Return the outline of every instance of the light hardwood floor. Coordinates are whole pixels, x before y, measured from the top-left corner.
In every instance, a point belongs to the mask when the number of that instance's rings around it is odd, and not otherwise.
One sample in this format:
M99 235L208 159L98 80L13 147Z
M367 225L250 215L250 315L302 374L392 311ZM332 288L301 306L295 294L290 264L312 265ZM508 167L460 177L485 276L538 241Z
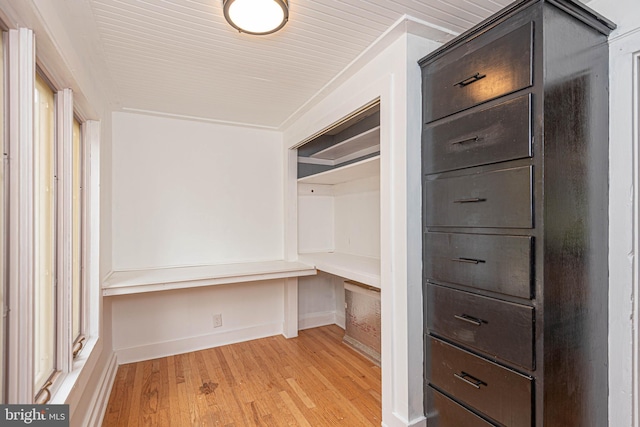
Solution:
M119 366L102 426L233 426L237 427L252 426L381 426L381 369L342 343L343 329L333 325L302 331L293 340L277 336L174 356Z

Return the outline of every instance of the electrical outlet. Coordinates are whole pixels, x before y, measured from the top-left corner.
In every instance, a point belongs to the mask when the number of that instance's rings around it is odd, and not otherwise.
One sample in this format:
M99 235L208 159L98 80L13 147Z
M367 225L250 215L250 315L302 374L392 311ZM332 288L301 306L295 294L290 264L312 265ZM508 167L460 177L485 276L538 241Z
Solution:
M216 328L221 327L222 325L222 315L220 314L214 314L213 317L213 327Z

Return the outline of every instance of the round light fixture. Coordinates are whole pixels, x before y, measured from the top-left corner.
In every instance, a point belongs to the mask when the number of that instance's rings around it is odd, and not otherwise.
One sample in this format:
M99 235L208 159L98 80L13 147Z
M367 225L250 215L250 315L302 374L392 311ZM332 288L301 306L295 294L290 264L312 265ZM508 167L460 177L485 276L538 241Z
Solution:
M223 7L224 15L229 24L241 32L256 35L263 35L275 32L282 28L286 23L288 19L288 0L223 0Z

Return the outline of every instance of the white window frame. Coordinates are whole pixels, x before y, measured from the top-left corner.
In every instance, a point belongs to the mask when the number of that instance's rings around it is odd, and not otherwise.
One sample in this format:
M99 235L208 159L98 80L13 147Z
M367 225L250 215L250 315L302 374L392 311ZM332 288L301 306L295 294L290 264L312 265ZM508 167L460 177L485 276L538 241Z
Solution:
M65 320L60 316L61 302L61 278L60 261L62 252L59 243L61 236L60 218L61 206L59 171L62 165L59 160L61 149L58 132L60 119L58 115L58 94L49 80L36 65L36 73L34 91L34 101L37 90L37 81L38 77L51 91L53 106L53 145L51 149L53 158L52 179L51 188L53 192L53 218L46 218L53 221L53 249L53 263L52 267L54 288L52 296L55 300L54 316L56 324L54 331L54 341L53 369L41 388L38 389L34 380L34 394L39 398L34 401L39 404L41 397L50 400L52 390L59 379L59 375L63 370L60 366L61 361L59 349L60 341L60 330L59 325ZM41 182L33 181L27 185L33 186L34 208L33 217L36 225L39 221L38 200ZM33 146L34 152L33 165L38 165L43 159L39 159L42 141L36 140L36 134L34 130ZM33 292L34 298L38 284L39 276L34 272ZM34 245L34 262L33 266L35 270L39 259L37 254L39 249ZM35 112L38 107L34 106L34 129L38 128L41 124L36 122L38 116ZM34 227L34 243L38 238L38 229ZM42 339L34 334L33 338L35 342ZM34 166L34 177L38 174ZM34 366L38 365L34 358ZM37 309L37 303L32 306ZM34 346L34 357L36 356Z
M72 367L71 351L73 346L71 334L71 312L70 308L71 300L72 260L72 213L70 208L72 201L72 172L73 168L72 149L73 101L73 92L69 89L64 89L56 92L56 132L58 181L57 202L57 258L57 346L57 369L64 375L71 371Z
M81 124L81 134L83 149L83 164L84 168L83 177L83 242L82 246L83 252L83 292L82 297L83 317L82 321L85 339L83 349L81 354L90 353L89 347L94 345L99 333L101 306L100 277L100 146L101 124L98 120L84 120Z
M50 403L55 404L70 403L67 399L78 380L80 373L89 363L91 354L94 350L101 351L100 330L100 322L101 304L99 280L100 192L99 184L100 174L100 145L101 123L95 120L81 121L81 134L83 147L84 185L83 199L84 206L83 213L83 271L82 318L85 339L82 350L75 359L72 355L71 328L70 316L68 324L68 354L67 359L69 366L66 372L61 373L59 380L51 390L52 396ZM71 299L68 298L69 312L71 314Z
M33 104L35 73L35 43L33 31L25 28L8 30L7 54L8 106L9 172L9 249L10 255L8 265L8 307L7 360L7 403L27 403L33 401L33 330L34 326L32 305L33 297L34 269L33 220L34 216L33 195Z
M80 266L79 280L80 294L79 303L78 336L74 335L73 319L75 309L73 299L71 303L71 321L72 358L75 359L84 349L86 338L84 334L86 321L84 300L85 288L85 249L87 241L87 236L86 227L88 218L84 213L86 209L85 196L85 187L88 183L86 179L87 166L85 160L85 152L83 132L83 126L84 120L75 112L72 124L73 129L78 122L79 128L79 146L80 179L79 183L80 189L79 197L80 208L79 252L79 268ZM73 145L72 147L72 156L75 156ZM74 254L72 250L72 264ZM78 346L78 353L74 354ZM71 214L73 218L73 206ZM73 292L73 283L71 288ZM75 191L74 187L71 191Z

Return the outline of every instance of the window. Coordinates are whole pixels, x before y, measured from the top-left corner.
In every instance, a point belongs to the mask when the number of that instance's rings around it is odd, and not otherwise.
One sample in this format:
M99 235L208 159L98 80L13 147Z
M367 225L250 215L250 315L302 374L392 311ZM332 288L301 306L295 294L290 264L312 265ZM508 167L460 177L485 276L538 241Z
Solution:
M83 110L91 110L83 97L76 109L72 89L56 89L56 81L47 77L61 74L59 69L36 69L35 38L33 31L26 28L8 30L3 46L6 51L6 84L0 86L6 90L6 121L1 121L0 136L7 134L5 153L10 149L6 169L0 169L0 280L6 279L6 287L0 286L0 301L7 309L5 318L0 318L0 374L4 387L1 402L14 403L63 403L73 388L92 348L96 346L99 329L99 219L92 217L91 212L99 213L99 146L100 126L98 121L83 121ZM4 206L10 209L5 217Z
M55 92L39 73L35 78L34 97L34 281L34 311L33 315L34 355L33 389L35 403L45 403L51 398L52 392L57 386L56 381L72 369L72 360L81 352L85 339L83 333L83 269L83 220L84 216L83 189L84 182L82 124L73 114L73 95L70 89Z
M37 74L34 93L34 207L35 216L34 227L35 270L34 279L34 365L33 387L37 391L43 389L56 370L56 332L57 328L56 267L56 166L55 101L54 92L41 77Z
M81 123L73 114L72 94L70 90L55 92L41 75L37 73L34 90L34 255L34 309L33 316L34 352L33 389L35 402L44 403L50 399L60 373L70 372L72 365L71 360L79 354L84 343L83 328L83 158Z
M0 403L5 403L5 365L6 333L5 316L7 304L5 300L6 289L5 260L5 246L6 242L5 223L5 210L6 206L5 189L5 176L6 154L8 150L6 149L4 135L4 79L3 70L4 56L3 45L4 33L0 31L0 146L3 154L0 166L0 311Z
M83 324L82 320L83 316L83 240L84 235L83 230L83 199L83 190L84 180L82 162L83 156L83 152L81 132L81 125L76 117L73 121L72 138L72 251L72 287L71 292L72 298L72 331L71 335L73 347L72 354L74 358L78 355L81 350L84 341L83 332Z

